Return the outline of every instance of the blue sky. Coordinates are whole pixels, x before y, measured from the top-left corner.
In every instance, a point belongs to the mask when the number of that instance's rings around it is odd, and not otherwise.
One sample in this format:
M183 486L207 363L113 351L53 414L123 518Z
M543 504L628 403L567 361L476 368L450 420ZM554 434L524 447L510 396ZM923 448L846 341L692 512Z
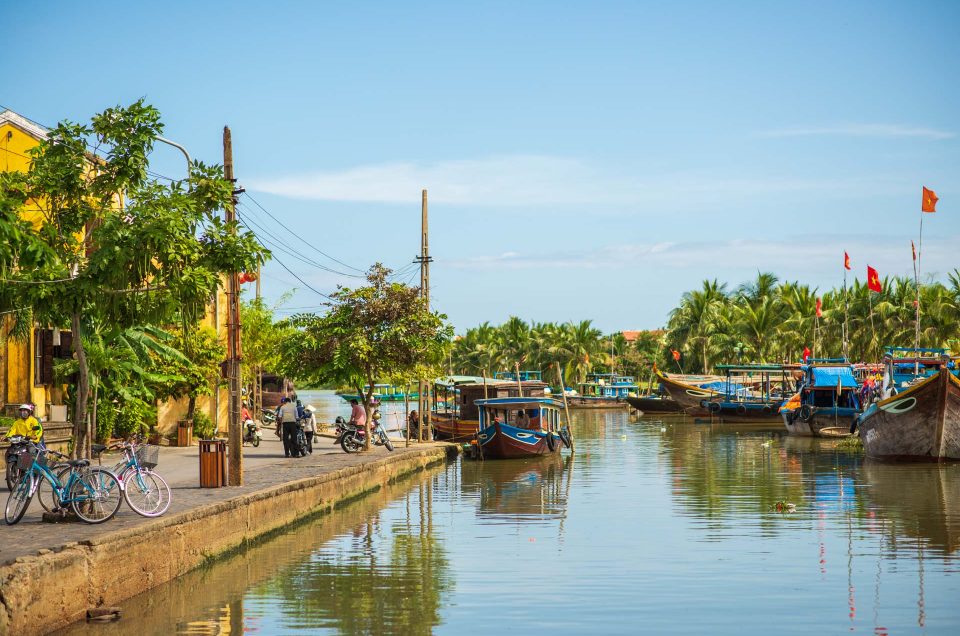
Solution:
M42 123L83 119L105 107L145 97L163 112L167 136L185 145L198 160L220 162L222 125L232 126L237 177L250 193L239 209L310 263L279 252L277 258L319 292L359 281L315 267L315 263L352 274L378 260L394 268L407 266L419 249L420 188L429 189L434 306L447 313L459 331L485 320L500 322L513 315L537 321L593 319L604 331L660 327L684 290L716 277L734 286L764 271L824 288L841 284L842 251L848 250L860 278L868 262L885 275L911 273L909 242L918 233L921 184L938 191L939 213L925 217L923 269L936 278L958 266L960 169L958 77L960 4L948 2L737 2L271 3L8 3L1 104ZM271 300L297 287L286 308L316 307L323 301L274 261L265 269L264 292ZM183 173L182 159L169 147L154 151L155 171L175 177ZM290 230L282 229L255 205L254 199ZM329 260L313 246L354 268Z

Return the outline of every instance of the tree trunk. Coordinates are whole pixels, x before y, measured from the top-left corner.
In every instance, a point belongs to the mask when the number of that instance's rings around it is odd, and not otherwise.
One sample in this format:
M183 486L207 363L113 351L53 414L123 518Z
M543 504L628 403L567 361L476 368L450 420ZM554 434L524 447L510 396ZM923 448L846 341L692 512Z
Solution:
M189 421L192 421L194 417L196 408L196 396L191 395L188 400L188 407L185 419Z
M80 314L76 311L72 313L71 321L74 351L77 357L78 365L78 373L77 390L74 420L74 445L73 454L74 458L83 457L89 457L89 425L86 414L89 390L89 370L82 336Z
M365 417L364 432L365 430L364 450L368 451L370 448L371 428L370 424L371 414L370 401L372 398L373 388L373 384L371 380L367 393L358 385L357 388L358 392L364 407Z

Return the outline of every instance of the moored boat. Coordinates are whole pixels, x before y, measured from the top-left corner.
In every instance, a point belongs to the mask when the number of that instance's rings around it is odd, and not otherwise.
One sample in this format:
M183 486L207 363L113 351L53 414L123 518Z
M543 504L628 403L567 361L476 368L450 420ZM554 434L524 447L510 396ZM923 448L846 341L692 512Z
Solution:
M880 459L922 461L947 461L960 460L960 381L948 368L942 368L933 375L924 378L909 388L870 405L857 421L865 452L868 457Z
M654 369L661 386L666 393L678 406L680 411L690 416L704 416L710 413L702 404L703 402L725 397L725 395L720 389L723 383L720 378L700 377L687 378L683 376L676 377L666 374L655 367Z
M859 388L852 365L838 359L816 360L800 367L803 375L799 392L792 396L779 410L789 435L835 437L849 435L853 423L862 411L859 395Z
M632 376L625 376L609 373L599 374L588 374L586 381L577 385L578 389L576 393L568 393L567 398L568 406L573 409L624 408L628 406L626 399L638 391L638 386Z
M514 381L503 379L476 378L467 376L451 377L434 383L438 406L431 413L431 420L434 438L452 441L465 441L475 436L478 429L479 419L479 408L475 402L488 398L504 398L526 396L535 398L544 397L547 385L540 380Z
M725 380L720 388L723 395L703 400L701 405L707 409L711 415L729 423L780 423L779 407L791 393L792 383L791 371L787 366L780 364L744 364L742 365L720 365L716 368L725 373Z
M656 413L681 413L682 409L675 401L667 396L656 394L649 394L636 397L628 396L625 400L629 405L645 414Z
M569 430L561 426L560 412L563 407L562 402L546 397L508 397L477 400L474 404L479 408L478 427L476 432L479 451L483 459L500 459L523 458L558 453L562 447L570 445Z

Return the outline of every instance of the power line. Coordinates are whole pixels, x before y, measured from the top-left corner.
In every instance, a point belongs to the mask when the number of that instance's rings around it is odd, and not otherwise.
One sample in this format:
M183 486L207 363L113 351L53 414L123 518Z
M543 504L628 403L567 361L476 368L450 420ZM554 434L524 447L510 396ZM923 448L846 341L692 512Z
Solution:
M336 300L328 295L316 289L310 285L288 267L278 258L274 255L273 259L293 277L311 291L319 295L332 301ZM248 229L254 236L259 243L260 241L259 237L257 237L255 232L249 228L243 220L238 217L238 219L242 225ZM260 246L263 246L262 241Z
M285 225L258 202L248 193L243 193L259 208L279 225L298 238L302 242L312 249L324 256L344 266L361 274L365 273L364 271L354 267L324 252L311 243L304 239L298 234Z

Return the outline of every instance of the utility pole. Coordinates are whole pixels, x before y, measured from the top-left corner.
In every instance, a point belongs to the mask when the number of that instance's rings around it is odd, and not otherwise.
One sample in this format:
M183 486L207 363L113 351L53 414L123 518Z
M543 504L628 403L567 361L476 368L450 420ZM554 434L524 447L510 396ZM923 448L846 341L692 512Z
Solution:
M228 353L227 368L229 392L228 411L228 433L229 467L228 482L230 486L241 486L243 481L241 415L240 344L239 284L239 273L235 271L228 274L228 318L227 322L228 334ZM235 184L232 150L232 140L230 128L225 126L223 131L224 175L229 182ZM237 196L244 190L234 187L230 203L225 210L225 221L232 224L236 218L235 208L237 201Z
M429 264L432 260L429 256L428 225L428 199L427 190L423 188L422 193L421 244L421 254L416 260L421 264L420 279L421 294L425 302L425 308L429 312ZM424 441L424 429L426 429L426 440L431 439L430 402L430 381L420 380L418 404L420 408L420 420L421 424L419 435L420 441Z

